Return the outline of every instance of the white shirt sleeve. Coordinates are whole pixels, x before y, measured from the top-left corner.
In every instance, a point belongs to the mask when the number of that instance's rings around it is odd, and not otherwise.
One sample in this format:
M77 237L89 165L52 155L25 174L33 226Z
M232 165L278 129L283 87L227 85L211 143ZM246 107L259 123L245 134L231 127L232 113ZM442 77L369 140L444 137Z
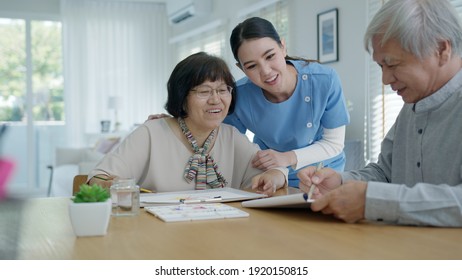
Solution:
M296 170L305 166L325 160L333 157L339 155L343 151L345 138L345 126L341 126L333 129L328 129L324 128L322 137L321 139L306 147L294 150L297 158L297 164L290 166L295 170Z

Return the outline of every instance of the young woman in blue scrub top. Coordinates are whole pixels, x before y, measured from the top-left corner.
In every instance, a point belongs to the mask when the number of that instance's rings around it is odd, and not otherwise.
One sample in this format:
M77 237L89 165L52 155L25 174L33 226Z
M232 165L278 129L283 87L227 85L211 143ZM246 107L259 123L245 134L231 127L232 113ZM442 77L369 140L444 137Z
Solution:
M254 140L261 148L253 162L254 167L264 170L278 166L289 167L289 186L298 187L298 181L295 171L309 165L315 165L322 161L324 166L343 172L345 164L345 156L343 152L345 133L345 127L349 122L349 116L344 98L340 80L335 71L314 61L287 56L285 43L279 36L273 25L265 19L254 17L245 20L234 28L230 40L232 51L238 67L247 75L237 82L237 101L234 113L228 116L224 122L233 125L243 134L248 130L254 133Z

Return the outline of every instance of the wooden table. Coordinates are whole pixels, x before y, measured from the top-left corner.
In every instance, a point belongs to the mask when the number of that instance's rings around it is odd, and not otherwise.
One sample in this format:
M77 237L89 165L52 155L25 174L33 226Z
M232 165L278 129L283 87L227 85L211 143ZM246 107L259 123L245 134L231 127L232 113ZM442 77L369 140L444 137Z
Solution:
M27 200L22 208L21 226L17 250L17 259L154 259L171 260L175 259L196 260L217 259L215 260L240 259L258 260L359 259L462 259L462 229L402 226L395 226L371 223L347 224L332 217L312 212L308 209L243 209L251 214L249 218L170 223L166 223L142 210L138 217L111 217L107 235L100 237L75 237L69 220L67 207L69 198L42 198ZM240 207L240 203L229 203L233 206Z

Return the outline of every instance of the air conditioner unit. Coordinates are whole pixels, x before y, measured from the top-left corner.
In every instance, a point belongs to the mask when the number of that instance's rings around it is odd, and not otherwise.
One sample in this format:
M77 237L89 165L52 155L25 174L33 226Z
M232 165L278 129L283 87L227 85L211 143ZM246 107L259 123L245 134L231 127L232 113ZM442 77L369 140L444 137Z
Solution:
M186 20L193 17L206 14L211 11L212 4L211 0L167 0L166 3L167 12L170 24L177 24Z

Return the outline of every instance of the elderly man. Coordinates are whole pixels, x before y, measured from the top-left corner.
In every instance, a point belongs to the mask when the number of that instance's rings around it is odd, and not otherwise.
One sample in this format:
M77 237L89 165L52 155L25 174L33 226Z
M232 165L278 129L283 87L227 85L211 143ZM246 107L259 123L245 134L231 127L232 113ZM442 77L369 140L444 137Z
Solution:
M462 58L462 26L455 10L447 0L389 0L378 12L369 24L365 36L366 49L372 53L373 58L382 69L382 80L401 96L405 103L395 123L382 142L381 153L377 163L371 163L361 170L339 173L327 168L316 172L311 166L298 172L301 190L307 191L313 183L317 186L314 196L315 200L311 207L313 211L321 211L348 222L354 222L364 219L395 224L462 227Z

